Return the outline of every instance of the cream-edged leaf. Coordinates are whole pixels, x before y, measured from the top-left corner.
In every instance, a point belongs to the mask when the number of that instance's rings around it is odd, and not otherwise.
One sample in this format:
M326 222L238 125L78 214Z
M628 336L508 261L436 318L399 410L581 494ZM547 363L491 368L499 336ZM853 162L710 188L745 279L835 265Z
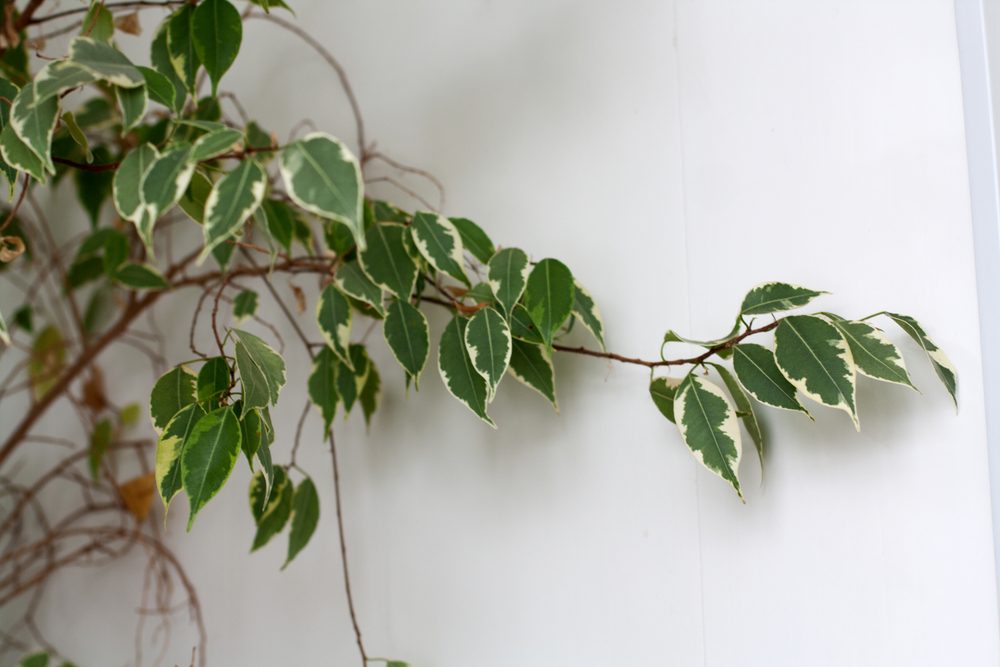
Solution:
M22 88L11 105L9 119L10 126L24 145L40 159L45 170L52 175L56 172L51 157L51 149L52 137L58 120L59 100L54 96L41 100L37 98L35 84L29 84Z
M128 153L118 166L112 182L113 203L121 217L134 223L140 219L140 214L143 203L142 186L145 175L151 165L160 155L153 144L143 143Z
M484 308L477 311L469 320L466 326L464 335L468 353L474 367L487 383L488 396L492 398L510 362L512 350L510 330L502 315L492 308Z
M662 415L672 423L676 423L674 411L674 402L683 380L675 378L663 377L652 378L649 387L649 392L652 400Z
M242 229L244 224L261 204L266 190L267 176L263 168L254 160L246 159L215 183L206 201L204 223L204 247L198 261L203 261L212 251L218 245L237 235Z
M280 152L279 168L289 196L300 207L318 216L343 223L351 230L358 248L364 250L366 243L362 215L363 181L358 160L343 143L328 134L313 133L284 147Z
M871 378L914 388L907 371L904 360L898 349L886 336L883 331L865 322L831 319L831 323L839 330L849 344L853 360L858 372Z
M885 314L889 317L923 349L928 356L936 373L951 397L957 409L957 371L955 367L943 351L932 341L918 321L910 316L886 312Z
M460 402L467 407L491 427L497 427L487 413L488 389L486 382L474 367L465 342L466 319L457 314L445 328L439 344L438 367L442 379L448 391Z
M762 472L764 468L764 449L765 443L763 430L754 410L748 395L730 371L726 368L718 364L710 363L722 379L733 400L737 416L750 436L756 448Z
M550 354L543 345L532 343L517 339L512 339L511 354L508 371L517 381L534 390L544 397L549 400L556 412L559 410L555 386L555 373Z
M550 258L546 258L537 263L529 274L523 297L524 306L546 346L551 347L554 336L565 323L572 313L575 290L573 277L569 269L560 261Z
M410 228L411 237L420 254L439 272L444 273L465 284L471 285L463 269L463 246L460 234L454 225L448 218L428 212L417 212L413 218Z
M517 248L505 248L495 253L489 261L488 270L488 283L503 311L510 317L514 308L524 291L530 271L530 266L528 256L524 251Z
M425 365L429 352L429 328L426 318L421 311L407 301L396 299L389 303L383 326L383 333L386 341L394 356L410 377L419 383L419 377Z
M165 373L156 381L151 392L150 401L150 414L153 426L158 432L162 432L173 417L182 409L196 400L196 374L186 366L181 365Z
M824 405L845 411L851 416L856 428L859 428L856 406L856 380L855 366L849 345L837 328L819 317L806 315L786 317L780 321L775 331L775 360L783 375L800 391L808 397Z
M347 295L359 301L366 303L376 310L380 316L384 317L386 313L382 296L382 290L372 282L360 267L357 260L350 260L340 265L337 269L334 280L338 288Z
M243 138L243 134L238 130L227 127L213 130L201 136L194 142L190 159L197 162L212 159L230 150Z
M331 282L323 289L317 302L316 311L316 320L321 333L327 344L344 363L351 365L349 352L352 315L349 301Z
M742 454L741 439L736 413L721 389L709 381L691 373L684 381L677 393L674 402L674 414L682 439L696 459L709 470L731 484L742 501L743 498L738 475L738 469Z
M325 345L316 356L313 362L312 370L308 379L308 392L310 400L323 417L325 435L328 431L335 417L339 397L336 387L336 374L338 362L335 353Z
M578 281L574 281L574 300L572 314L591 334L600 345L601 350L606 350L604 335L604 324L600 311L592 297Z
M798 400L795 386L788 381L776 364L773 351L763 346L752 343L743 343L733 347L733 365L735 373L742 386L760 403L777 408L801 412L811 417L808 411Z
M757 286L751 289L744 299L741 306L741 315L747 316L768 314L786 311L804 306L817 297L826 293L781 282L768 282Z
M367 232L368 244L359 254L360 265L364 272L376 285L403 300L408 299L413 291L418 273L416 265L407 251L405 244L406 229L403 225L395 223L379 223L372 226Z
M227 406L205 414L193 426L181 455L181 468L182 484L190 502L190 510L187 528L189 532L197 515L207 502L218 493L232 471L241 448L241 431L239 421L232 408Z
M190 403L170 419L158 440L155 461L155 481L165 508L168 508L172 498L182 489L181 470L181 457L196 422L206 414L198 403Z
M79 36L72 41L69 48L69 60L75 64L90 72L93 76L110 84L125 88L133 88L143 85L145 81L140 71L130 62L126 56L109 44L92 39L88 37Z

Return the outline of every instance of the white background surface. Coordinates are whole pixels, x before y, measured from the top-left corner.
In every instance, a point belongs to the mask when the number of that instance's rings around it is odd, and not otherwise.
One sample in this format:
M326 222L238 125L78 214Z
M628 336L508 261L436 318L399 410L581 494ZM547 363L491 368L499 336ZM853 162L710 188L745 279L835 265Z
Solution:
M778 278L834 292L823 307L855 317L887 307L921 318L960 369L962 406L958 417L916 348L896 332L922 394L861 382L859 435L845 415L816 408L817 425L798 415L764 413L772 444L764 484L749 451L742 469L748 503L742 506L723 482L696 467L671 427L649 402L644 371L576 357L558 359L560 416L530 392L507 380L491 410L501 429L492 432L447 396L432 367L417 394L405 395L401 374L375 335L373 347L386 384L384 404L368 436L358 415L339 431L349 540L359 611L370 653L406 659L418 667L741 665L994 665L1000 660L975 285L958 57L952 3L941 0L820 3L633 0L628 2L384 0L295 1L298 21L332 49L351 72L372 139L391 156L432 170L448 187L447 213L477 219L498 243L565 260L602 306L612 350L653 358L666 327L701 337L722 334L748 286ZM311 545L285 573L282 542L249 557L252 530L241 469L185 537L183 503L172 513L168 531L200 591L209 630L209 665L356 664L341 586L328 456L312 421L303 458L323 494L320 528ZM264 23L249 23L241 56L224 82L264 124L282 136L306 114L320 127L353 139L346 106L329 71L308 49ZM117 570L71 575L54 591L44 619L80 664L129 665L136 583ZM296 360L276 419L285 458L304 397L305 362ZM178 617L166 664L189 660L192 635ZM120 378L122 392L149 392L146 370ZM161 310L161 323L189 316L190 306L176 301ZM185 323L170 344L173 360L188 359Z

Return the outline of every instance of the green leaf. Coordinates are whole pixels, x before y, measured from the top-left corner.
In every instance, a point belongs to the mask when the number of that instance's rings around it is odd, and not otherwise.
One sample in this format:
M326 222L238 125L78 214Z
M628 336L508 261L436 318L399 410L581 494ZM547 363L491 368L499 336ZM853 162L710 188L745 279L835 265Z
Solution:
M678 391L674 403L674 415L683 440L697 460L709 470L731 484L741 499L743 498L738 477L738 469L742 453L740 434L735 412L721 389L712 383L694 374L689 374Z
M526 386L536 391L551 402L555 410L559 411L555 388L555 379L554 368L548 351L541 345L530 343L514 338L512 342L512 349L508 372L517 380Z
M95 172L83 170L75 170L74 181L78 198L90 218L91 226L95 227L99 224L100 214L104 202L111 197L114 172L109 171ZM108 152L104 147L98 146L96 150L97 154L102 161L108 159Z
M762 315L786 311L798 308L807 304L817 297L826 293L780 282L769 282L757 286L750 290L742 302L741 315Z
M604 338L604 326L601 314L592 297L578 281L574 281L574 300L572 314L591 334L600 345L601 350L606 350Z
M69 49L69 60L88 71L95 77L113 85L125 88L133 88L143 85L145 80L140 71L130 62L126 56L109 44L86 37L81 36L75 38L71 43Z
M315 531L319 516L319 498L312 480L306 477L299 485L295 492L292 507L292 514L287 557L282 569L284 569L306 545Z
M207 200L214 186L213 181L200 170L196 168L189 184L178 204L191 219L200 224L204 224L204 216ZM227 248L216 247L216 251L223 251Z
M732 398L735 405L737 417L739 418L754 444L757 451L762 473L763 475L764 455L764 438L763 431L755 413L748 395L730 371L721 365L709 363L716 371L722 379Z
M175 113L179 113L180 109L175 106L177 99L177 94L171 79L155 69L139 66L138 68L143 76L145 83L145 88L150 98L154 101L164 106Z
M243 161L234 169L216 182L206 202L204 230L204 248L199 258L199 262L204 260L216 246L233 237L241 230L243 225L260 205L265 193L267 181L266 171L255 161L248 159Z
M239 12L228 0L205 0L198 5L193 14L192 37L197 54L211 80L213 97L217 95L218 84L224 74L232 65L238 54L242 39L242 20Z
M195 6L185 3L182 7L173 13L167 20L167 32L166 43L169 60L174 72L186 90L193 95L196 93L197 75L198 68L201 64L195 48L193 37L193 22Z
M744 343L733 347L733 364L735 373L742 386L759 402L772 407L801 412L811 417L808 411L798 400L795 387L785 377L775 362L774 353L769 349L760 345L751 343Z
M116 87L115 90L122 113L123 121L123 134L128 132L136 126L142 120L146 113L148 106L148 97L145 85L132 88L128 88Z
M84 150L87 162L90 163L93 161L93 155L89 146L89 141L77 122L72 112L64 112L61 117L62 122L73 141ZM78 171L78 174L89 173L82 171Z
M351 260L340 265L336 273L334 281L338 288L347 295L371 306L384 318L386 313L382 295L382 290L372 282L360 267L356 260Z
M650 395L654 403L661 413L672 423L676 423L674 412L674 402L682 381L675 378L659 377L654 379L650 382L649 391Z
M836 328L821 318L813 316L790 316L781 320L775 332L775 359L780 370L793 385L811 399L830 407L843 410L851 416L856 428L860 428L856 408L855 368L848 343Z
M57 97L51 97L45 100L36 100L36 87L32 84L21 89L11 106L9 120L10 126L18 137L41 162L45 170L51 174L55 174L55 168L51 158L51 146L53 133L58 119L59 102Z
M238 323L254 315L257 309L258 303L258 297L257 293L251 290L243 290L234 298L233 309L233 315Z
M429 328L426 318L421 311L407 301L398 299L390 302L383 325L384 336L391 351L404 370L418 382L429 353Z
M831 319L831 323L839 330L849 345L854 363L858 372L870 378L903 385L915 389L910 379L902 356L898 349L885 335L883 331L865 322L856 322L839 319Z
M338 361L336 373L336 385L339 398L344 404L346 417L359 397L366 379L370 364L364 344L351 344L350 349L351 367L342 361Z
M197 139L193 145L191 159L195 161L203 161L214 158L227 152L243 138L243 134L236 129L225 127L208 132Z
M131 427L137 425L141 414L141 406L137 403L133 402L122 406L119 412L119 419L121 424L126 427Z
M512 351L511 335L507 324L502 315L492 308L485 308L476 312L470 319L465 329L465 340L470 358L474 367L486 382L489 396L493 396L510 362Z
M509 318L515 306L525 289L530 269L528 257L525 252L517 248L505 248L495 253L489 261L488 282L498 302Z
M496 425L486 413L488 391L487 383L474 367L465 343L465 332L468 321L456 314L444 330L439 344L438 369L448 391L460 402L470 409L485 422L495 429Z
M262 202L262 209L265 215L268 230L273 239L290 252L293 238L297 213L291 206L279 200L267 199Z
M458 231L465 249L469 250L473 256L485 264L496 252L494 245L488 235L473 221L463 218L450 218L451 222Z
M338 361L333 351L328 347L324 346L316 356L313 362L312 370L308 380L308 390L310 401L319 409L324 421L324 434L328 432L335 417L339 396L336 386L336 376Z
M169 421L182 409L195 401L195 390L196 376L187 366L181 365L169 371L161 376L154 385L150 399L150 414L153 425L157 432L162 432L166 427Z
M465 274L463 267L464 261L462 240L457 229L448 218L431 213L419 212L414 217L410 228L411 236L420 254L438 271L446 274L467 285L471 284Z
M366 274L376 285L402 299L407 300L413 291L417 276L417 266L407 252L404 243L405 227L396 223L378 223L369 230L367 247L359 253L360 265Z
M137 225L139 235L150 253L152 249L153 227L157 219L171 208L182 196L191 180L196 164L190 161L191 146L182 145L167 150L155 159L145 171L142 184L142 196L141 217Z
M199 372L197 378L197 401L202 402L213 402L228 391L231 381L231 376L227 358L219 356L206 360Z
M512 336L526 342L544 344L541 336L526 310L522 305L518 304L514 306L510 319L510 324Z
M173 96L167 105L175 114L180 112L183 108L187 95L185 86L171 60L168 44L169 19L161 23L151 44L150 61L154 69L169 81L173 90ZM150 79L143 72L146 83L155 99L154 88L163 90L162 86L155 86L150 83Z
M262 340L250 333L237 329L232 329L237 337L235 348L236 361L243 387L244 408L266 407L270 404L276 405L280 389L285 384L285 364L281 356Z
M82 67L68 60L56 60L48 63L39 72L34 79L35 97L36 104L58 95L66 91L95 81L95 76Z
M5 163L15 169L26 172L41 184L46 182L45 166L41 160L15 133L12 126L8 124L0 132L0 155ZM8 171L8 180L10 175Z
M257 524L257 528L251 551L255 551L266 544L269 540L281 531L287 523L292 510L294 495L294 487L282 468L274 468L274 478L269 493L266 488L266 479L262 473L258 472L253 479L250 492L251 508Z
M58 380L65 366L66 350L66 342L59 330L51 324L38 333L33 342L28 361L28 375L35 399L40 400L49 392Z
M181 470L183 487L190 500L190 511L187 529L191 529L197 514L204 506L221 488L232 471L241 448L241 432L239 421L231 407L223 407L206 414L196 422L181 455Z
M3 150L3 132L9 124L10 104L18 95L19 88L7 79L0 77L0 96L4 101L0 105L0 150ZM18 175L16 170L4 156L0 164L0 170L6 176L8 183L8 200L13 198L16 180ZM36 158L36 165L39 173L42 173L41 163L18 138L17 143L21 145L22 149ZM12 130L8 130L7 134L16 138ZM37 176L33 175L38 180Z
M316 318L320 331L328 345L341 360L351 366L349 353L351 326L352 319L350 305L347 299L331 282L322 291L318 300L316 310Z
M130 151L124 158L115 172L112 184L113 201L118 212L124 219L137 223L140 218L140 210L143 204L142 193L142 184L146 173L152 164L160 156L157 150L152 144L145 143Z
M253 459L258 453L263 441L263 434L264 428L260 414L260 409L250 409L243 412L240 419L241 435L241 448L246 457L249 466L253 470Z
M524 306L546 346L551 347L554 335L565 323L571 314L574 302L575 290L573 277L569 269L557 260L549 258L541 261L535 266L528 278L524 294Z
M103 2L93 2L85 15L81 28L80 34L104 43L110 43L114 34L114 20L110 10L109 11Z
M182 489L181 470L181 457L188 443L195 424L206 414L198 403L190 403L170 419L159 438L156 451L155 476L157 488L161 496L165 509L169 508L170 500Z
M48 667L49 661L49 655L45 652L39 652L23 657L19 663L19 667Z
M154 290L167 289L170 285L157 270L148 264L128 263L117 270L114 277L120 284L133 289L149 289Z
M370 427L370 421L377 408L381 395L381 378L377 369L374 364L370 362L367 376L366 377L358 399L361 404L366 424L366 427Z
M359 163L352 153L339 140L322 133L313 133L300 140L287 145L281 152L279 166L289 196L299 207L321 217L341 222L350 228L359 249L365 249L365 240L362 211L363 181Z
M105 454L111 443L113 435L113 426L110 420L106 418L102 418L95 425L94 431L91 433L88 454L88 463L92 481L97 482L99 478L100 466L103 460Z
M929 337L921 325L911 316L886 312L885 314L893 320L908 335L922 347L930 360L936 373L948 392L957 408L957 371L952 363L945 354Z

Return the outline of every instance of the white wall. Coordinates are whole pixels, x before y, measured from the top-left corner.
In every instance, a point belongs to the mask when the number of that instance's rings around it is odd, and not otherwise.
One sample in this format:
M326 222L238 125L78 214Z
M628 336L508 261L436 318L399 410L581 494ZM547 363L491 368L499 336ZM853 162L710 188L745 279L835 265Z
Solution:
M857 317L887 307L919 316L960 368L962 409L957 415L916 349L898 335L922 394L861 383L861 434L844 415L817 409L817 425L797 415L765 413L772 444L763 485L751 453L743 465L748 504L697 465L647 399L644 371L580 358L558 359L561 415L512 382L491 409L501 429L491 432L447 396L433 370L410 397L383 346L374 345L387 385L383 408L367 436L357 417L340 429L349 543L361 620L371 654L404 657L418 667L580 665L907 665L995 665L1000 658L977 310L959 68L952 3L941 0L749 3L701 0L615 2L390 0L295 1L298 20L333 49L352 73L372 137L391 156L432 170L448 187L447 212L477 219L499 243L566 260L604 309L611 349L651 357L667 326L701 337L723 333L746 287L777 278L832 291L824 307ZM311 423L304 458L322 492L323 510L315 542L282 573L283 545L248 557L251 534L243 470L203 513L191 537L183 535L183 505L172 513L168 530L200 590L209 625L209 665L354 664L356 659L341 589L328 455ZM258 22L248 26L245 51L226 81L265 124L283 134L305 114L321 127L353 137L343 100L326 68L297 42ZM65 581L80 605L48 604L45 624L71 633L80 664L129 664L132 585L108 570ZM279 451L286 452L304 396L304 363L282 397ZM192 637L178 618L167 660L187 664ZM171 344L174 360L186 359L186 325ZM189 313L176 302L161 311L162 323ZM146 373L123 380L123 388L148 389Z

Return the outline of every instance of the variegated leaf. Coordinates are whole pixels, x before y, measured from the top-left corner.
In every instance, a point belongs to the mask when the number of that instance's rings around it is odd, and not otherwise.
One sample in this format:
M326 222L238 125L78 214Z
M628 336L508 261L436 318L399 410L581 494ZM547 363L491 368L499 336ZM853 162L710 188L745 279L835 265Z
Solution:
M417 267L405 248L404 241L407 229L398 223L378 223L369 228L367 247L359 253L360 264L366 275L378 286L404 300L408 299L413 291L417 276Z
M494 308L483 308L472 316L465 328L465 341L473 366L486 382L489 397L494 396L498 385L510 362L512 348L510 331L504 318Z
M190 508L187 530L190 531L197 515L204 506L222 487L232 471L241 448L242 437L239 421L230 405L205 414L194 425L181 455L181 468L182 484L190 502Z
M181 409L196 401L196 374L186 366L181 365L163 374L155 383L150 395L150 415L155 431L162 432L170 421Z
M181 82L186 90L193 94L196 92L197 74L200 63L194 44L192 33L193 17L195 6L185 3L166 20L167 26L166 45L170 63L175 74Z
M137 224L141 218L142 200L142 186L145 175L149 168L159 155L157 150L152 144L144 143L128 153L122 161L115 173L112 183L113 200L115 207L122 218Z
M718 364L710 363L722 379L734 402L737 416L750 436L756 448L761 468L762 476L764 468L764 434L747 393L728 369Z
M368 372L363 385L358 399L362 407L366 424L366 428L370 427L371 418L376 410L381 396L381 378L376 366L370 361Z
M818 316L788 316L781 320L775 332L775 360L783 375L798 389L810 398L822 404L845 411L851 416L856 428L859 428L856 406L856 388L855 367L849 345L837 328Z
M474 367L465 342L466 319L457 314L445 328L439 344L438 367L442 379L448 391L460 402L467 407L491 427L497 427L487 413L488 389L486 382Z
M281 152L279 166L289 196L298 206L318 216L343 223L351 230L358 248L364 250L366 243L362 211L363 191L363 181L359 164L356 158L344 144L330 135L319 133L313 133L284 147Z
M4 344L9 346L11 344L11 340L9 330L1 312L0 314L0 342L4 343Z
M911 316L886 312L885 314L893 320L906 333L923 348L929 358L936 373L951 397L957 409L957 370L945 354L929 337L921 325Z
M446 274L467 285L470 283L463 269L463 246L459 232L450 220L442 216L425 212L418 212L414 217L410 227L412 239L420 254L438 271Z
M886 336L883 331L865 322L831 319L831 323L837 328L848 342L857 371L868 377L914 388L907 371L904 360L898 349Z
M236 336L235 357L242 384L244 409L261 408L277 404L279 393L286 381L286 369L284 361L280 355L264 341L258 337L243 330L232 329Z
M323 289L317 302L316 311L317 324L327 344L342 361L350 366L351 362L349 353L352 318L350 305L346 297L331 283Z
M263 168L254 160L245 159L235 169L221 178L214 185L205 204L204 238L204 247L198 262L203 261L215 247L238 234L245 223L261 204L266 190L267 176Z
M795 386L788 381L776 364L773 351L763 346L751 343L742 343L733 348L733 365L736 376L743 387L757 400L763 404L777 408L801 412L811 417L808 411L798 400Z
M691 373L684 381L676 395L674 403L674 416L682 438L696 459L709 470L731 484L742 501L743 499L738 474L738 469L742 454L741 439L736 414L722 390L712 382Z
M559 411L555 387L555 376L554 369L550 355L543 345L531 343L516 339L512 339L512 349L508 372L518 381L537 392L550 401L556 411Z
M152 252L153 229L157 219L179 201L191 180L196 164L190 160L191 146L181 145L168 150L154 159L145 172L143 178L140 217L136 224L140 236L150 253Z
M382 297L382 290L372 282L359 266L357 260L351 260L340 265L337 270L334 280L338 288L350 297L363 302L371 306L384 318L386 313Z
M746 295L741 306L741 315L762 315L786 311L804 306L817 297L826 293L781 282L770 282L756 286Z
M181 457L195 423L206 414L198 403L191 403L171 418L164 429L157 443L155 462L155 480L165 508L169 507L171 500L182 487L181 474Z
M529 259L525 252L517 248L505 248L495 253L489 261L488 282L498 302L509 318L515 305L524 291L530 271Z
M61 94L65 91L93 82L96 78L90 71L68 60L56 60L48 63L39 71L34 80L36 103Z
M197 139L192 146L191 160L198 162L214 158L228 151L243 138L243 134L236 129L225 127L208 132Z
M398 299L391 301L387 308L387 314L383 323L383 333L390 350L407 373L415 382L419 382L419 377L425 365L429 352L429 329L426 318L421 311L407 301Z
M58 120L59 100L54 96L44 100L37 100L34 83L23 87L14 100L11 107L9 119L10 126L21 141L40 159L45 170L51 174L55 174L55 168L51 158L51 147L52 137Z
M5 163L14 169L26 172L39 183L46 183L46 175L45 166L42 161L16 134L12 126L8 124L0 132L0 155ZM8 179L10 179L10 173L8 172ZM14 180L8 181L12 184Z
M69 60L88 71L95 77L110 84L125 88L133 88L143 85L145 80L140 71L130 62L126 56L109 44L92 39L88 37L79 36L72 41L69 48Z
M604 338L604 325L600 311L592 297L578 281L574 281L574 301L572 314L591 334L600 345L601 350L606 350Z

